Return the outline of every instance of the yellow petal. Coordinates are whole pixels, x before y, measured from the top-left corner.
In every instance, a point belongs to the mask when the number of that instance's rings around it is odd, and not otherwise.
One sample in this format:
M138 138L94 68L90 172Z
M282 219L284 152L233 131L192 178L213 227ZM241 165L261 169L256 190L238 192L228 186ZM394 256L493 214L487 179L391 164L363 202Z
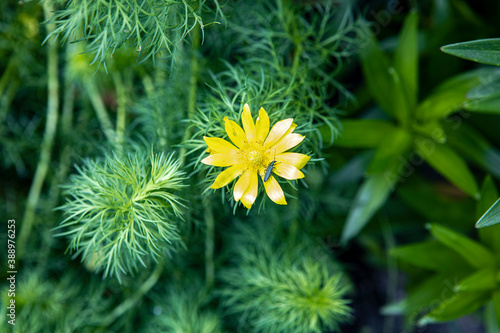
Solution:
M259 111L259 117L257 118L256 125L256 130L257 134L256 139L261 142L265 142L264 141L269 132L269 129L270 123L268 115L264 108L261 107Z
M239 201L247 189L250 184L252 173L254 173L255 172L247 169L243 174L238 180L235 185L233 193L235 201Z
M289 119L282 120L276 123L272 128L269 134L264 143L264 145L266 149L272 146L280 140L290 128L293 122L293 118L287 118Z
M273 170L274 173L283 178L290 180L304 178L304 174L298 169L294 166L286 163L275 163Z
M234 152L228 153L219 153L213 154L203 159L201 162L202 163L209 165L221 167L224 167L233 165L243 163L244 161L242 154L240 154L238 150Z
M252 172L250 178L250 183L247 189L241 198L241 201L246 208L250 209L256 199L258 191L258 179L257 174L256 172Z
M276 161L286 163L294 166L298 169L300 169L304 167L310 159L311 157L307 155L298 153L283 153L281 154L276 156Z
M226 132L231 140L237 147L242 148L245 144L246 140L246 136L243 130L237 123L233 121L228 119L228 117L224 117L225 124L225 128Z
M252 118L250 109L248 104L244 104L244 109L242 115L242 122L244 130L246 134L246 137L248 142L252 142L255 140L256 136L256 128Z
M234 151L238 151L238 149L233 145L227 141L221 138L213 137L204 137L204 140L209 147L210 150L207 152L214 153L229 153Z
M268 180L264 183L265 190L269 198L274 202L281 205L286 205L287 203L285 199L284 193L281 188L279 184L273 176L271 175Z
M242 174L245 169L244 168L244 164L238 164L230 167L220 173L217 177L214 182L210 187L210 188L215 189L221 188L221 187L225 186L237 177Z
M273 153L274 151L274 154L279 154L298 145L306 137L298 134L290 134L281 139L277 144L270 148Z

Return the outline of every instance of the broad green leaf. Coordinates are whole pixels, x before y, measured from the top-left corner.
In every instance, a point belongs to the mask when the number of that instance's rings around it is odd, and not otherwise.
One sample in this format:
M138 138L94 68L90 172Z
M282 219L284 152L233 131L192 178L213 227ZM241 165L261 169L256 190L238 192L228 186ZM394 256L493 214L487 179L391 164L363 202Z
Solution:
M415 155L410 155L410 160L415 163L407 166L406 174L400 173L404 176L413 175L399 186L396 193L404 202L407 205L423 216L426 220L445 223L452 223L453 225L470 227L471 221L475 220L473 212L476 202L469 198L451 196L447 196L437 192L434 186L429 182L419 176L419 174L412 174L416 165L419 165L421 158Z
M388 121L372 119L362 119L360 120L343 120L342 122L343 130L341 136L335 140L334 145L342 147L355 148L374 148L380 145L384 137L396 129L394 125Z
M360 51L361 63L368 87L374 99L387 114L396 119L403 124L408 123L409 111L408 100L399 79L399 75L394 68L391 67L389 60L380 48L378 43L374 37L370 35L363 40L363 44Z
M444 297L451 297L453 294L453 286L450 281L454 281L456 277L455 275L436 274L425 280L416 287L409 291L408 296L403 300L384 306L381 310L382 314L387 315L396 315L418 313L432 305L437 299L441 299Z
M453 320L474 312L487 303L490 299L490 292L462 292L456 294L452 297L442 302L433 310L421 319L418 323L419 327L431 323L443 322Z
M491 39L483 39L447 45L440 48L445 53L465 59L485 64L500 66L500 38L493 38Z
M476 219L479 219L484 213L486 211L495 203L499 196L497 189L490 175L488 175L484 180L481 189L481 197L478 201L476 207Z
M500 177L500 151L490 144L482 134L473 128L464 123L462 119L452 117L445 121L443 125L447 134L447 143L461 153L461 155L483 168L498 178Z
M429 224L428 226L433 236L442 243L455 251L459 254L473 267L483 269L489 267L493 267L497 264L494 255L485 247L481 244L469 238L437 224Z
M445 272L458 270L462 270L467 267L470 267L468 263L454 251L442 244L436 241L426 241L424 242L411 244L398 247L390 250L390 255L418 267L435 271L443 271Z
M492 298L494 306L496 319L497 321L497 325L500 326L500 290L497 290L493 292L493 294Z
M476 220L480 218L489 208L498 199L499 195L495 185L490 175L485 178L481 190L481 199L477 202L476 209ZM482 228L478 230L480 241L494 251L492 252L497 255L497 258L500 257L500 224L495 225L487 228Z
M494 301L492 300L486 305L484 313L484 320L486 331L488 333L500 333L500 327L496 317Z
M392 102L393 108L395 111L395 116L405 128L408 124L410 119L410 115L412 107L409 100L407 95L408 95L405 91L404 85L399 74L393 67L389 68L389 73L391 77L393 85L394 92Z
M466 110L471 111L486 113L495 114L500 114L500 94L496 94L491 96L483 98L479 98L466 101L463 106Z
M398 160L405 160L405 152L408 151L412 142L412 137L410 133L401 128L396 128L395 130L387 132L387 135L385 136L376 150L373 158L366 172L370 174L381 172L387 169L390 165L394 165Z
M416 106L418 91L418 30L418 15L416 10L412 10L410 14L406 17L402 30L399 36L398 43L394 57L394 67L399 74L405 90L407 94L409 104L412 109Z
M492 226L497 224L500 223L500 199L498 199L484 214L479 220L476 224L476 228L481 228L489 226Z
M473 291L490 290L496 288L497 285L496 276L497 273L495 268L488 268L486 269L479 270L472 274L459 281L455 288L456 291Z
M428 137L439 143L445 143L447 139L446 134L440 122L436 120L437 121L429 121L422 123L418 122L412 123L411 127L414 133L417 133L425 137Z
M345 244L351 239L356 236L378 210L386 201L392 191L398 178L390 171L387 172L369 176L364 182L358 191L352 205L342 232L341 239L341 243Z
M424 100L422 102L418 107L416 112L417 118L424 121L440 119L445 117L461 108L462 104L466 101L467 92L471 89L483 83L494 71L488 68L482 68L460 74L449 79L436 88L433 93Z
M452 183L459 187L466 193L476 198L479 198L479 193L477 183L464 160L454 151L444 144L439 144L430 139L422 138L417 138L415 141L418 154L423 158L436 170Z

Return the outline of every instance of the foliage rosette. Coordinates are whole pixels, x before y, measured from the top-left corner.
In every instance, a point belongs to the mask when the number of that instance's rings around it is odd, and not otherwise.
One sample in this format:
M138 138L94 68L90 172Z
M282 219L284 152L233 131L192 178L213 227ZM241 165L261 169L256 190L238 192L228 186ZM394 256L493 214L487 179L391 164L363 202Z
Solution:
M70 177L71 183L64 186L66 193L69 197L66 204L60 207L66 216L59 228L64 230L59 236L68 236L71 240L69 249L82 256L82 260L86 260L87 266L98 271L104 267L104 276L111 275L120 279L122 274L132 273L138 270L139 265L146 266L150 260L156 261L164 255L176 250L182 244L177 224L182 220L182 200L176 193L183 185L183 172L179 170L180 164L171 155L137 152L124 156L108 155L102 160L85 160L83 168L77 168L78 173Z
M254 124L249 105L245 104L243 109L242 118L243 129L235 122L225 117L224 120L226 133L234 145L223 139L214 137L204 137L210 156L204 158L201 162L205 164L220 167L229 167L220 173L211 186L212 189L218 189L227 185L236 178L240 177L233 188L233 197L236 202L241 201L246 208L250 209L257 198L258 190L258 176L260 176L266 193L273 202L282 205L287 205L285 195L278 182L272 173L288 180L302 179L304 175L300 170L309 161L310 156L298 153L286 152L300 144L306 137L293 132L297 126L291 118L278 121L269 131L270 119L264 108L260 108L257 120Z
M221 294L226 313L236 317L239 326L237 331L252 332L337 332L341 324L347 322L351 317L352 311L348 297L352 286L342 273L342 268L335 262L327 251L307 237L291 237L284 240L277 238L273 232L274 224L261 220L248 225L238 225L238 231L232 235L233 248L230 253L234 266L221 270L220 277L223 283Z

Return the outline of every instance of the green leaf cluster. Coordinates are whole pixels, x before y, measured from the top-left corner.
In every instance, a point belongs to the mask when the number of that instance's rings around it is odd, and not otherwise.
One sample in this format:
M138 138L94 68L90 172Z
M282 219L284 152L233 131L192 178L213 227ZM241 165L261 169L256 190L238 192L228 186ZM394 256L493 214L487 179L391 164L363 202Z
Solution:
M429 231L435 239L393 248L390 253L397 258L424 271L414 271L413 275L415 282L411 284L407 298L386 306L383 310L385 314L406 314L413 325L416 321L420 325L431 323L453 320L474 312L491 301L494 306L497 321L500 325L500 309L498 283L498 269L500 261L500 226L479 230L479 240L475 240L436 223L428 224ZM481 191L481 199L478 203L477 209L478 214L498 197L498 192L492 180L489 176L484 182Z
M109 311L112 307L113 298L109 297L109 289L111 285L107 282L99 281L97 277L86 277L85 284L74 271L69 270L61 275L58 280L52 279L44 273L26 267L26 270L16 276L16 325L9 325L5 319L0 324L0 329L4 332L22 333L27 332L99 332L97 325L105 311ZM9 301L6 289L2 289L2 316L7 317L6 312Z
M231 237L232 246L231 259L234 267L224 269L220 274L224 286L220 292L227 312L237 317L241 327L238 329L250 332L311 332L338 331L339 325L350 318L352 313L346 294L349 289L349 284L342 275L340 267L331 259L329 254L321 247L305 237L289 238L284 241L277 239L271 231L274 225L261 221L251 226L241 226L235 235Z
M116 276L119 280L123 274L130 274L138 271L140 266L147 267L147 263L160 260L163 256L177 250L181 242L178 226L182 219L181 215L184 205L177 193L183 185L183 172L179 170L180 164L170 155L147 153L143 150L125 155L108 155L102 160L86 160L82 168L77 168L78 174L70 176L70 183L64 186L65 192L69 197L68 202L59 208L67 216L58 228L63 230L57 236L68 236L70 240L69 248L86 261L89 268L98 271L104 269L104 276Z
M46 38L61 37L62 42L72 42L87 41L86 51L94 54L93 62L104 63L109 55L112 58L115 51L121 47L129 48L145 59L174 54L178 42L185 38L197 25L203 29L205 25L200 14L205 1L188 1L170 0L158 2L148 0L139 2L127 0L120 0L108 2L85 0L72 0L67 2L65 6L56 13L50 22L56 24L56 29L49 34ZM215 8L219 8L218 2L215 0L211 2Z
M498 177L497 163L500 154L481 134L463 123L462 106L472 112L481 111L466 107L467 103L474 100L470 96L471 90L486 87L498 77L498 70L487 68L482 68L456 75L442 83L420 102L418 102L419 89L418 66L418 11L412 11L406 18L398 38L398 42L392 60L385 54L373 35L368 32L361 34L360 58L368 89L375 100L385 114L381 119L366 118L343 121L343 133L335 143L339 147L375 149L375 153L366 169L366 178L355 197L354 202L348 214L342 235L343 242L350 240L366 225L371 218L386 202L395 187L413 174L416 167L426 162L446 179L467 194L475 198L479 198L479 192L476 180L465 159L478 165Z

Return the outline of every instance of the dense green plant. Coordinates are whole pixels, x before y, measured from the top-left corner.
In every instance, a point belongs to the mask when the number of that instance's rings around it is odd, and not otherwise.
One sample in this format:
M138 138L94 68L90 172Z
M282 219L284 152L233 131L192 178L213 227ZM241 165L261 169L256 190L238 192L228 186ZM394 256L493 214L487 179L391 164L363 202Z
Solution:
M421 102L417 104L418 96L418 14L414 11L406 18L392 62L383 52L373 36L368 33L364 35L360 52L361 62L368 87L373 97L384 113L392 119L387 120L382 117L343 121L343 134L335 143L338 147L361 148L373 148L375 152L366 170L367 177L356 195L354 202L349 212L342 236L344 242L355 236L385 202L399 182L403 182L413 174L415 168L425 161L452 183L469 195L478 198L479 191L474 177L461 154L498 177L497 161L500 161L500 153L490 145L481 134L465 125L445 118L455 112L460 111L463 104L468 100L471 89L485 86L497 78L497 71L487 68L479 69L458 75L445 81Z
M470 60L485 64L500 66L499 51L500 43L500 39L496 38L492 39L477 40L459 43L444 46L440 49L446 53ZM464 107L468 110L477 111L496 114L500 113L500 93L497 92L497 84L490 84L471 100L465 103ZM499 213L500 215L500 198L487 210L477 223L475 227L484 227L496 224L500 222Z
M486 171L496 178L500 178L497 127L497 70L487 67L470 70L475 65L439 52L440 45L486 35L496 28L499 5L490 2L487 14L474 3L448 0L412 3L418 14L403 3L381 2L257 0L213 1L197 0L133 1L47 0L39 1L0 1L0 143L3 188L0 208L15 227L16 327L0 321L1 332L269 332L400 331L400 320L378 313L382 304L386 314L406 314L409 326L459 318L486 304L484 325L494 332L498 299L494 278L498 257L497 225L479 230L479 242L469 238L474 220L492 204L495 180L489 179L480 192L475 182ZM217 149L207 145L206 137L230 140L224 117L251 130L248 114L243 112L247 103L254 122L267 123L261 107L267 112L270 128L279 122L292 123L286 132L301 143L288 149L304 155L294 176L281 177L278 157L267 151L261 169L275 171L288 205L273 204L260 192L256 207L248 211L227 198L237 185L215 193L208 189L222 169L201 163ZM396 258L408 277L408 298L395 303L399 290ZM479 60L485 60L484 43L496 44L494 39L465 46ZM4 272L1 297L2 317L13 298L6 292L10 287ZM377 221L347 245L378 209ZM436 240L422 242L425 220ZM373 28L380 43L366 33L366 23ZM10 226L9 234L0 231L0 244L14 233ZM494 214L486 214L481 223L494 223ZM373 98L379 107L366 108ZM477 194L482 195L474 217ZM261 170L260 190L266 187ZM397 243L406 245L385 253ZM361 53L361 64L352 58ZM348 222L340 235L347 214Z
M86 160L78 174L70 176L71 183L64 186L65 192L70 198L65 205L59 207L66 216L60 227L64 230L58 236L67 236L71 239L69 249L74 251L98 271L104 268L104 276L111 275L120 279L121 275L137 272L140 265L147 267L150 260L157 261L165 255L177 250L181 240L177 224L181 223L183 203L176 193L183 185L183 172L178 171L180 164L170 155L147 153L143 150L125 155L108 155L101 161Z
M330 257L326 251L306 238L277 240L272 224L265 224L261 221L256 221L257 226L241 226L231 238L233 245L231 256L234 267L221 271L220 275L225 286L221 291L228 313L237 316L242 330L256 332L323 332L327 330L338 330L339 324L349 319L351 315L350 303L345 297L349 288L346 280L342 275L340 268Z
M385 314L406 314L411 325L418 321L419 325L456 319L473 312L492 301L495 309L496 320L500 325L500 295L498 290L497 273L500 256L500 227L496 226L479 231L479 242L450 229L437 224L429 224L428 229L437 241L432 240L398 247L391 250L392 255L420 269L412 273L414 279L407 298L394 304L386 306L384 310ZM481 192L481 199L478 203L475 215L480 215L485 207L489 207L498 196L497 189L489 176L484 182Z
M55 14L51 21L56 24L56 28L49 34L47 38L60 36L63 42L87 41L86 51L95 54L93 62L104 63L107 57L113 57L114 51L123 46L132 50L147 59L167 54L173 55L178 43L197 26L203 29L205 25L201 16L205 1L184 1L172 0L159 2L147 1L138 2L134 1L122 0L106 3L98 1L79 0L67 1L66 6ZM212 4L221 14L218 2L214 0Z
M167 286L165 291L161 293L161 296L153 295L154 305L152 309L153 314L153 318L145 327L143 332L161 332L184 333L214 333L223 332L221 319L218 313L206 309L207 297L198 281L187 285L187 283Z

